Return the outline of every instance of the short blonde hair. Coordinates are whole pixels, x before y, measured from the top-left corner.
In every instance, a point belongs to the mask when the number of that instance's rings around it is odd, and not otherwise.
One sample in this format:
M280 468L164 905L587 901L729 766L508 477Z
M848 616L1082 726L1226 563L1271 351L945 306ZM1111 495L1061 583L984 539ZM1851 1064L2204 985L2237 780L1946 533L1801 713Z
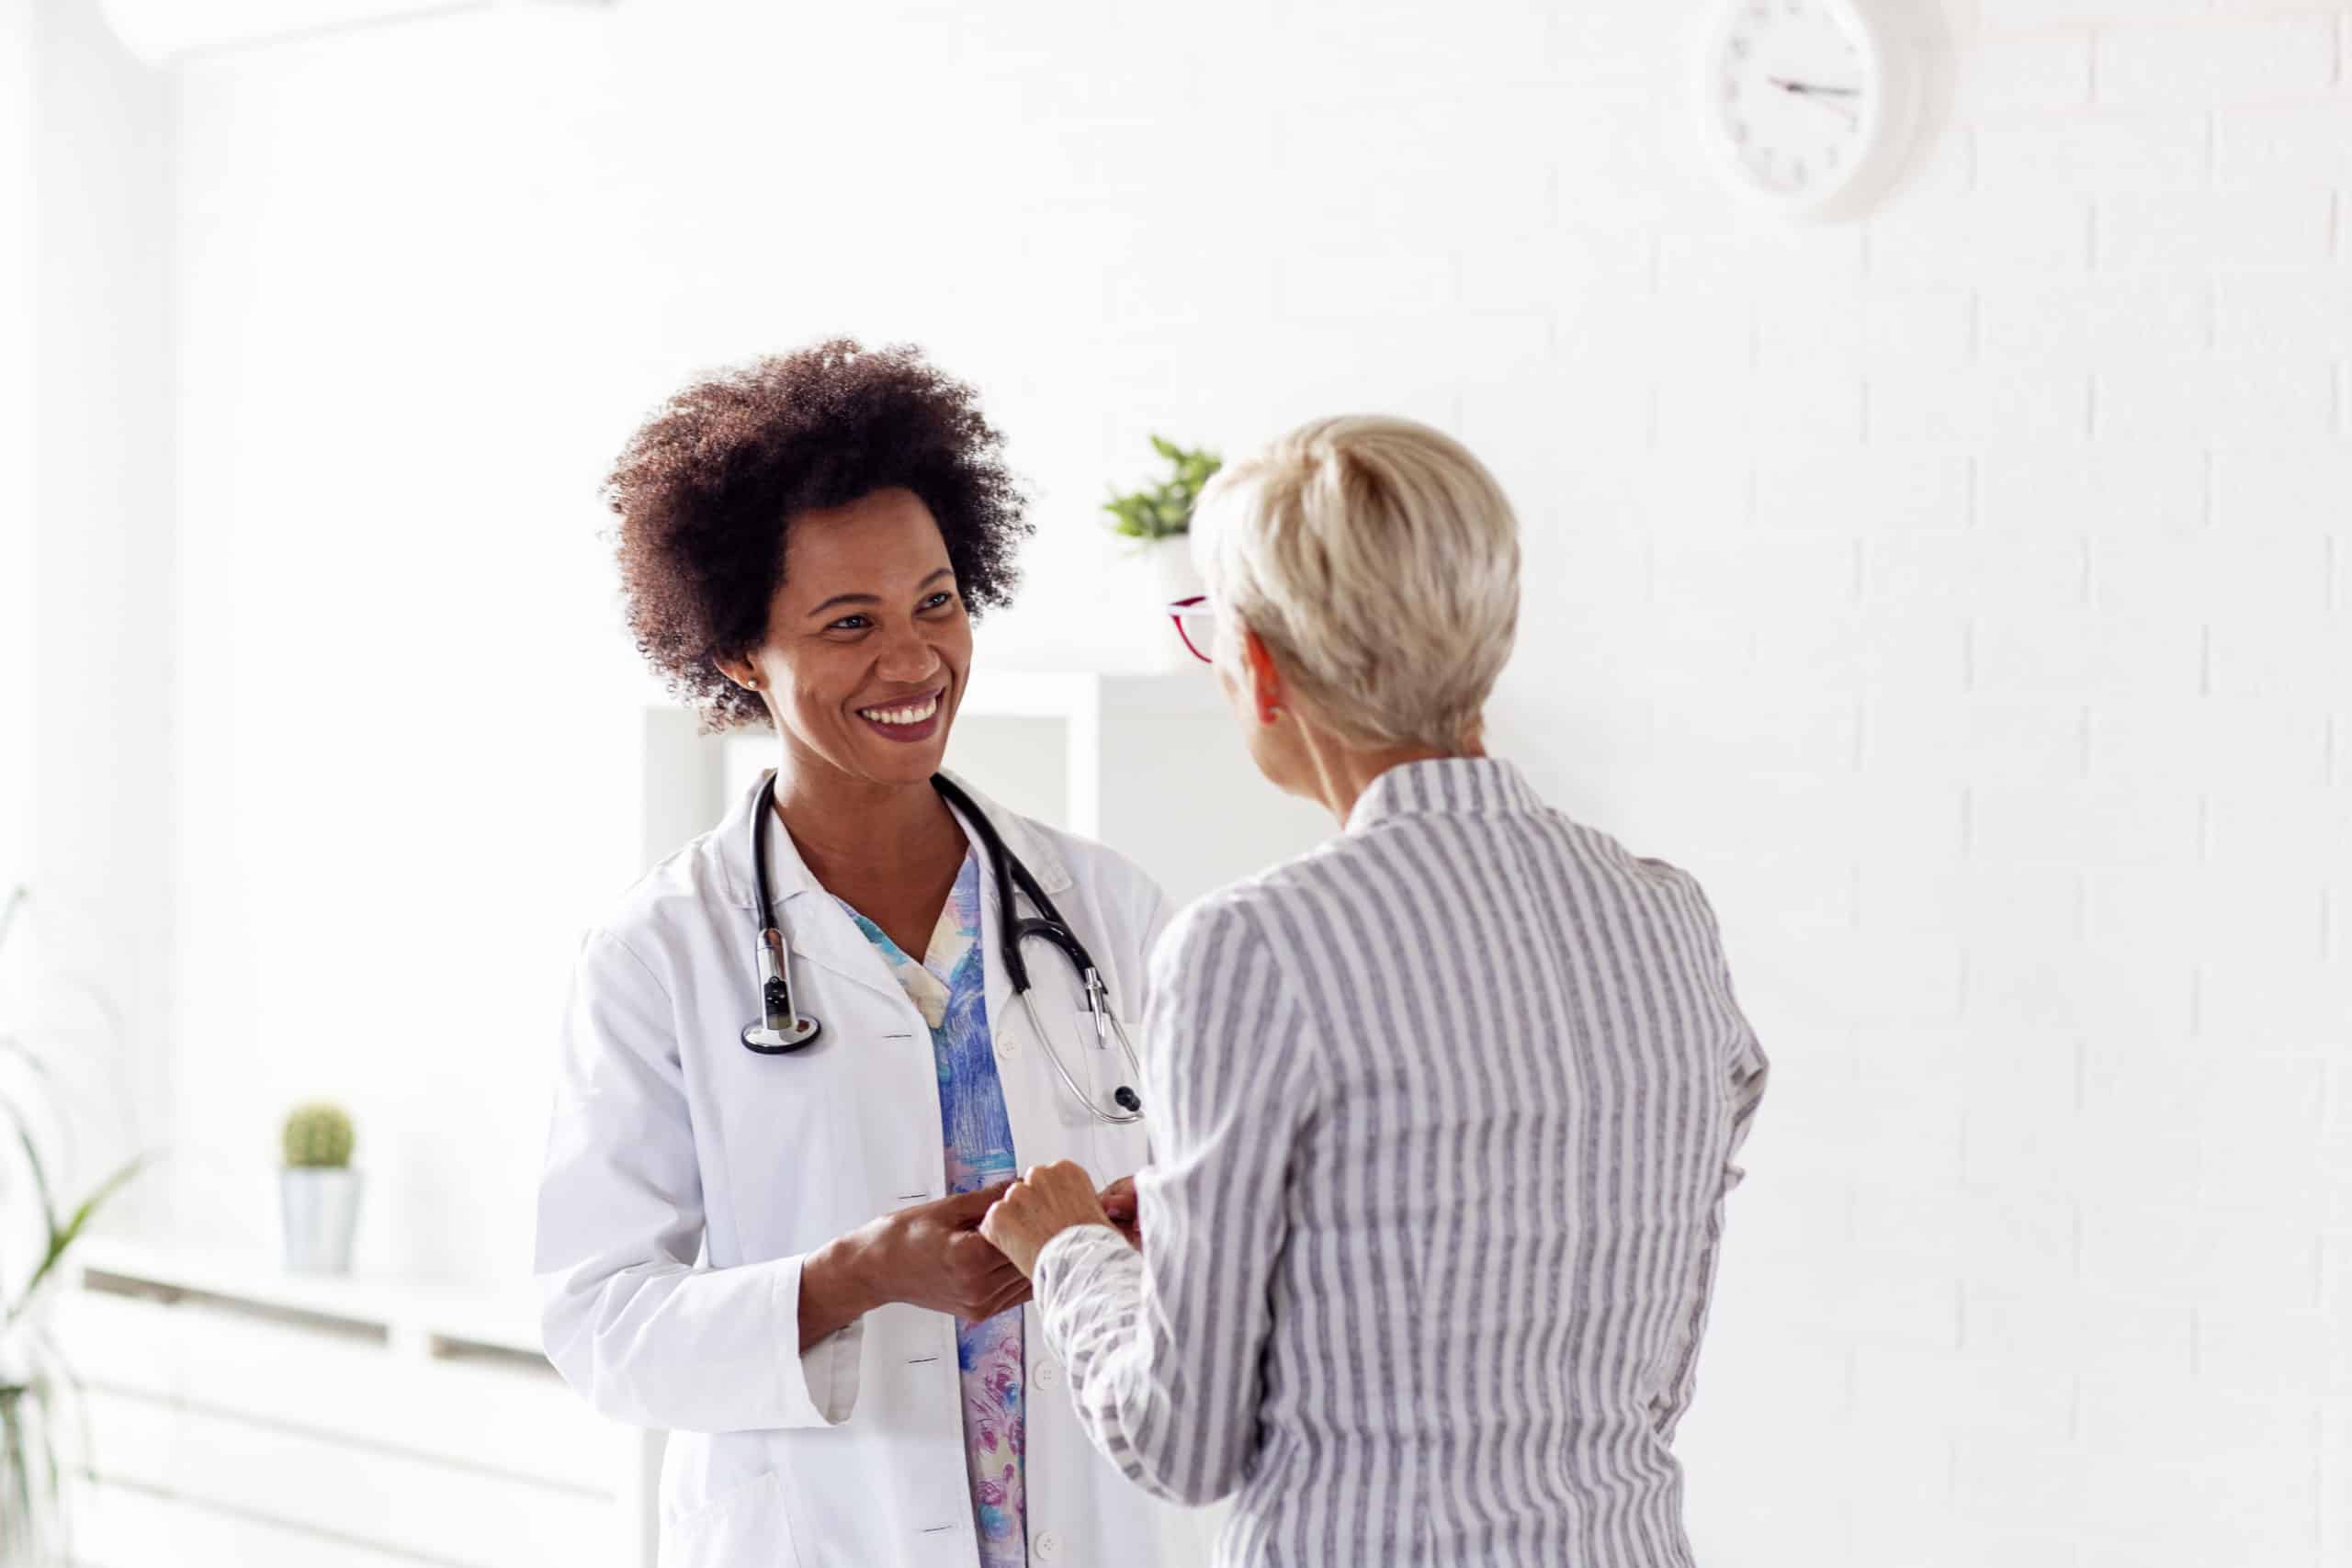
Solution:
M1254 629L1336 731L1354 744L1460 749L1477 740L1483 707L1513 644L1518 615L1520 552L1515 515L1493 475L1461 444L1433 428L1403 418L1356 415L1313 421L1217 474L1194 510L1192 547L1216 609Z

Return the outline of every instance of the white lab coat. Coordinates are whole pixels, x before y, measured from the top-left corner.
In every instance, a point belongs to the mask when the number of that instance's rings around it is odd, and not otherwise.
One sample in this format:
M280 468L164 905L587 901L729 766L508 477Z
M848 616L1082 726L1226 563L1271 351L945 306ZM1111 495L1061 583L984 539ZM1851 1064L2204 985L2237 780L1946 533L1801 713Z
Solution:
M790 945L796 1006L822 1021L823 1036L799 1054L768 1057L745 1049L738 1033L757 1010L747 793L722 823L650 872L584 944L562 1031L561 1062L539 1202L536 1263L547 1353L571 1386L608 1417L672 1431L661 1483L662 1568L974 1568L978 1553L967 1473L956 1326L950 1315L892 1303L797 1356L799 1275L805 1254L882 1213L944 1195L944 1160L933 1048L926 1025L879 953L806 869L786 831L768 832L771 890ZM1201 1529L1134 1489L1093 1450L1069 1410L1065 1380L1025 1311L1027 1529L1032 1562L1056 1568L1139 1568L1191 1559ZM1148 876L1105 848L980 802L980 807L1091 949L1132 1036L1140 1036L1148 952L1169 911ZM997 956L1002 915L982 851L984 1000L1020 1165L1076 1158L1102 1185L1146 1161L1145 1126L1100 1123L1061 1087ZM1025 947L1039 1014L1074 1021L1081 999L1068 964L1035 942ZM1130 1075L1120 1053L1075 1047L1064 1053L1102 1104Z

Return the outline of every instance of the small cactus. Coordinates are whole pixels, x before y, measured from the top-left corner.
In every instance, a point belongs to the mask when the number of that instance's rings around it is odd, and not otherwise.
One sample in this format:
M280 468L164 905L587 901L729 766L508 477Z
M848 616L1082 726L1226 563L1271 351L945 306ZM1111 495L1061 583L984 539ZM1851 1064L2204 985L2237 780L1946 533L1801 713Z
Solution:
M288 1168L345 1168L349 1164L354 1144L354 1129L349 1116L340 1108L331 1103L314 1102L299 1106L289 1113L283 1131L284 1161Z

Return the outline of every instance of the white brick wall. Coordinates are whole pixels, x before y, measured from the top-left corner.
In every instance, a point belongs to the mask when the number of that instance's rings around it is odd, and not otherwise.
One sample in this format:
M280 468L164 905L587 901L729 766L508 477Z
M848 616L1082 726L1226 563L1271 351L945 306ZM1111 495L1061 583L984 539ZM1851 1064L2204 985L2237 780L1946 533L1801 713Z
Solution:
M1125 634L1098 604L1094 502L1144 460L1147 430L1238 448L1310 413L1386 407L1455 428L1494 464L1524 513L1529 586L1521 648L1498 697L1494 736L1564 805L1705 877L1778 1078L1748 1160L1686 1452L1702 1560L1732 1568L2339 1568L2352 1550L2352 10L2339 0L1951 0L1953 110L1913 184L1861 224L1789 228L1736 209L1689 155L1687 4L1462 0L1456 5L730 6L713 1L565 15L530 6L198 64L184 84L181 348L188 581L220 585L247 644L321 631L234 589L234 554L309 538L322 493L421 562L480 542L485 513L534 528L545 619L463 648L356 647L247 669L190 630L188 734L385 692L365 741L446 743L444 709L400 720L429 682L568 658L594 676L533 697L534 737L468 732L493 769L601 723L598 693L622 679L591 492L618 438L688 369L835 329L919 340L983 388L1044 500L1027 598L993 633L1006 655L1064 659ZM235 869L257 908L275 895L227 834L188 848L187 1147L248 1131L204 1086L248 1079L250 1021L332 1011L299 972L263 982L231 961L247 929L201 903ZM536 1078L419 1020L386 1015L385 1139L424 1074L492 1072L480 1108L434 1106L436 1147L503 1147ZM456 1269L511 1260L527 1227L526 1193L488 1213L430 1203L527 1170L413 1186L408 1225ZM488 1038L541 1040L563 944L535 984L455 971ZM300 809L210 750L183 758L186 819ZM430 925L407 866L354 847L387 931ZM368 409L432 425L386 459L384 428L322 393L359 355ZM545 886L586 908L612 871L573 853ZM287 1078L320 1047L300 1031L260 1048ZM582 769L580 822L626 815ZM368 306L322 343L319 311Z

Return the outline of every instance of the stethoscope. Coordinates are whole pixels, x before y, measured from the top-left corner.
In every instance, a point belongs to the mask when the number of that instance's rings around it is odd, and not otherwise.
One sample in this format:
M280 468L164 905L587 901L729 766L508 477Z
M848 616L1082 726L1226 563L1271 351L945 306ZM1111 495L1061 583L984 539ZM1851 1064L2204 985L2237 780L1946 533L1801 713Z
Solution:
M944 776L934 774L930 782L943 799L961 815L979 838L993 868L1001 925L999 959L1059 1077L1076 1100L1099 1122L1125 1125L1142 1120L1142 1099L1132 1083L1119 1085L1111 1097L1116 1111L1104 1111L1071 1074L1052 1034L1045 1029L1030 994L1030 976L1021 943L1042 939L1065 955L1081 979L1099 1051L1114 1037L1134 1078L1141 1079L1140 1063L1091 955L1024 864L1009 851L992 824L963 790ZM789 944L774 917L766 869L765 842L768 820L775 814L773 773L763 780L752 812L751 854L756 902L757 957L763 1016L741 1031L742 1044L754 1053L772 1056L798 1051L817 1040L823 1028L818 1018L797 1011L789 985ZM1013 887L1016 883L1038 912L1035 919L1014 919Z

